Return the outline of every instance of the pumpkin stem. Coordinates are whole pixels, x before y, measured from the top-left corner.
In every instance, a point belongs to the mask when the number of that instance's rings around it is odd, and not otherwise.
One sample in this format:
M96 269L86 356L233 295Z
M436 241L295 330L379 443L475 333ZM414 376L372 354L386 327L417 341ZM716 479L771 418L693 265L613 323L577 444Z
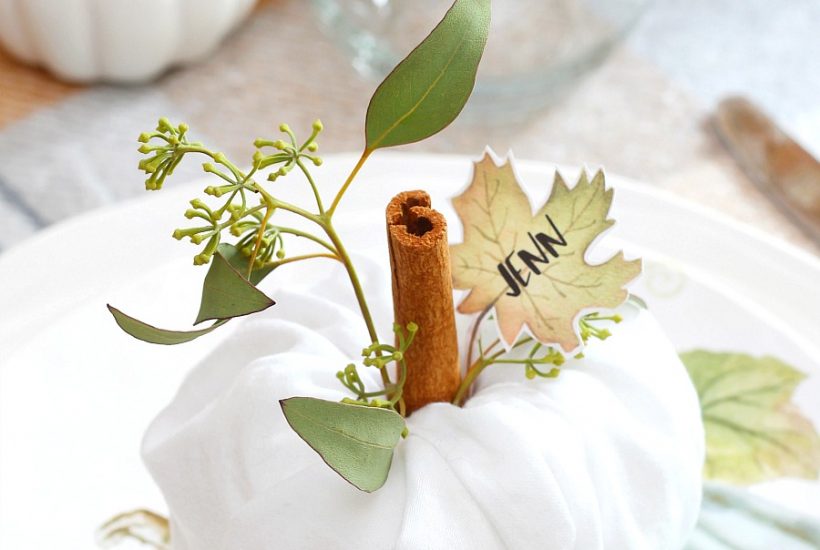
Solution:
M405 356L407 375L403 391L403 397L408 414L432 402L452 402L461 381L452 289L452 280L445 217L432 209L429 195L423 191L410 191L399 194L390 201L386 211L388 241L390 256L395 323L403 327L412 322L420 327L413 346L408 349Z

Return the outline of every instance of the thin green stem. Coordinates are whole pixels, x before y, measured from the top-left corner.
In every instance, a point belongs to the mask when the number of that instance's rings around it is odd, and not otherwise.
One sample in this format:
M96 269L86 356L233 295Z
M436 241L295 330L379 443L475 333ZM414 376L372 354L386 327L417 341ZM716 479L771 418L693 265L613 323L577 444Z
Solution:
M266 211L264 216L260 224L256 242L252 253L249 259L247 278L250 279L258 253L261 248L268 222L274 210L274 207L269 206Z
M175 148L175 152L180 153L200 153L205 155L229 169L237 179L237 181L243 180L245 176L239 168L222 156L221 158L217 158L218 154L211 151L204 147L189 144L180 144Z
M316 184L312 176L303 163L300 158L296 157L296 163L303 173L308 181L312 189L316 202L320 215L323 215L325 212L322 200Z
M321 258L327 258L341 261L337 255L324 253L314 253L310 254L306 254L297 256L289 257L269 263L264 267L279 267L287 264L310 259Z
M332 217L339 203L349 187L366 161L372 153L373 151L366 148L363 152L359 160L338 192L327 212L328 220Z
M281 209L290 212L306 219L318 225L324 229L326 224L325 221L324 216L321 217L290 203L276 199L259 184L254 184L254 189L258 191L262 196L267 204L277 209Z
M314 242L323 247L336 256L337 252L336 250L331 244L312 234L294 228L286 227L278 227L278 232L285 234L291 234L295 236L305 238Z
M476 320L471 332L470 339L468 347L467 364L470 365L472 364L473 351L475 346L476 339L480 330L480 327L484 319L495 304L495 300L482 310Z
M356 298L367 328L372 343L376 344L379 340L377 331L365 297L361 283L349 255L330 221L331 211L327 211L321 224L331 242L335 248L341 261L347 271ZM391 380L385 366L380 369L381 378L386 388L391 385Z
M462 381L452 401L453 404L461 406L466 398L474 382L484 369L494 364L515 361L524 362L527 360L499 360L498 358L508 352L502 349L490 356L489 358L484 356L478 358L468 369L464 379ZM512 346L511 350L526 344L532 341L532 337L525 337L517 342ZM497 338L487 349L488 352L501 342Z
M407 367L406 362L403 358L398 362L399 370L399 378L396 384L397 389L389 400L394 406L400 401L402 400L403 394L403 389L406 382L407 376Z

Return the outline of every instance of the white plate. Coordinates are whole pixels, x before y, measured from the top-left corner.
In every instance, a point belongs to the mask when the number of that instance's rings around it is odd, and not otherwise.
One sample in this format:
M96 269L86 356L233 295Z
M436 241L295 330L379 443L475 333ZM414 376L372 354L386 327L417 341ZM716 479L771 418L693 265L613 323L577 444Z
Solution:
M235 327L228 327L190 344L174 347L152 346L128 338L117 329L104 306L109 301L136 315L175 328L191 324L204 271L191 268L192 246L168 238L173 226L187 223L181 216L187 200L200 194L201 185L171 186L163 192L77 218L45 231L0 258L0 548L91 548L95 526L114 513L138 507L164 510L163 500L138 460L140 438L149 421L171 398L184 373ZM817 338L820 333L820 294L815 289L820 276L820 261L784 243L638 183L609 174L608 182L617 190L613 215L619 222L601 244L646 258L646 273L634 291L646 299L680 350L704 348L774 355L813 375L800 388L796 399L805 412L820 426L820 383ZM449 199L464 187L471 171L470 158L395 154L377 154L367 165L341 205L337 223L350 249L385 246L383 208L396 191L422 187L430 192L436 207L451 220L451 240L461 236ZM754 487L755 493L820 517L820 491L815 483L780 481ZM517 169L534 203L547 197L553 165L519 161ZM335 189L353 165L357 157L342 155L328 158L316 175L325 188ZM300 183L276 183L276 187L295 200L310 198ZM563 169L566 179L574 179L578 170Z

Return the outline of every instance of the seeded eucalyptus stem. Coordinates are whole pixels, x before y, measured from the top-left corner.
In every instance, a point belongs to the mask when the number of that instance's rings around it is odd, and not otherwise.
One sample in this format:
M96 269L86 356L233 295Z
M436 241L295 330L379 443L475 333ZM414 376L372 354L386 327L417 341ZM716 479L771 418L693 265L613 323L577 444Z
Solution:
M195 257L195 264L207 264L219 243L221 234L226 228L238 236L245 234L238 244L248 258L248 268L244 278L250 279L256 269L271 269L309 259L328 258L337 260L344 265L371 341L372 366L378 366L384 387L382 392L356 391L361 400L376 395L385 395L390 405L402 410L401 389L405 375L402 359L385 356L357 271L331 220L337 206L372 152L366 149L336 194L330 208L325 209L319 188L308 167L306 160L318 167L323 161L313 154L318 150L317 137L323 128L320 121L314 122L311 136L300 145L289 125L283 124L279 127L288 140L256 140L252 169L246 174L222 153L212 151L200 143L189 142L187 138L188 125L172 126L167 119L161 119L156 132L140 135L141 153L153 156L143 160L139 165L149 176L146 182L147 189L158 189L186 154L202 154L214 162L202 165L204 170L219 177L226 185L208 186L204 192L215 197L227 196L227 202L215 211L198 198L190 202L193 208L186 211L186 217L202 219L211 225L176 230L173 235L179 239L187 236L193 243L207 242L202 252ZM295 167L303 174L313 194L317 212L312 212L300 206L277 198L253 178L262 170L272 166L279 167L268 175L270 182L286 175ZM288 234L309 239L327 251L285 257L282 236ZM307 231L270 224L272 219L279 210L296 215L319 227L327 240ZM247 193L257 194L262 198L259 206L247 207ZM387 366L396 361L399 380L393 384ZM264 148L274 148L274 154L265 154ZM231 213L227 221L223 220L225 213ZM234 203L237 196L241 202Z
M508 350L503 349L491 354L492 350L501 344L501 339L496 339L485 349L482 344L480 334L481 326L494 305L491 304L478 315L471 333L468 352L468 369L452 401L454 405L462 406L468 397L470 390L480 374L487 368L493 365L524 365L527 379L542 378L556 378L560 373L560 367L565 361L564 356L554 348L543 344L530 337L522 337ZM578 322L581 340L585 346L592 337L603 341L611 335L608 329L597 327L597 323L607 321L619 324L622 319L618 314L606 316L596 312L583 315ZM504 356L513 350L528 344L532 344L527 356L522 358L509 358ZM480 355L473 363L472 359L473 350L477 346ZM583 353L579 352L574 358L583 359ZM542 365L550 366L549 370L540 370ZM539 354L543 348L543 353Z
M328 237L335 247L341 261L346 269L358 303L359 307L367 328L372 343L377 344L379 341L378 336L373 319L368 306L366 298L357 273L347 251L332 224L331 218L333 210L329 210L326 214L322 216L322 226ZM388 372L386 366L379 368L381 377L386 389L392 383Z

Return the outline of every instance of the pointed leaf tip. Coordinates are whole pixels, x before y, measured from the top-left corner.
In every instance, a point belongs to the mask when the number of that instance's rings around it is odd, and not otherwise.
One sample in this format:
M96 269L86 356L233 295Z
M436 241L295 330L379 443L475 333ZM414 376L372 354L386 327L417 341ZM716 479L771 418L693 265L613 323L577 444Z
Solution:
M228 319L218 321L209 327L202 329L190 331L179 331L163 329L148 324L124 313L118 309L108 304L107 307L113 316L119 327L134 338L150 343L164 345L174 345L188 342L211 332L228 321Z
M478 66L483 53L489 31L490 15L490 0L456 0L437 26L405 59L401 61L377 88L368 107L366 119L366 148L371 151L380 148L412 143L434 135L449 125L462 110L473 90Z
M203 283L202 298L199 312L195 324L208 320L226 319L246 315L264 310L276 303L259 290L234 267L239 261L234 251L239 252L235 247L218 249ZM226 251L235 262L234 266L222 253Z

